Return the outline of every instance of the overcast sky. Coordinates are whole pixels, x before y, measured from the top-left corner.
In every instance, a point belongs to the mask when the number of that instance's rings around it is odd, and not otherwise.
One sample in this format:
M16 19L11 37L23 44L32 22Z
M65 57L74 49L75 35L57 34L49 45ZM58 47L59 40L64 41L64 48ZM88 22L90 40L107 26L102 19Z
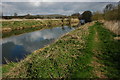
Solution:
M3 2L118 2L120 0L0 0Z
M113 0L109 0L109 2L106 1L108 0L100 0L103 2L93 2L96 0L85 0L89 2L77 2L78 0L75 0L76 2L72 2L72 0L68 1L70 2L65 1L67 2L63 2L63 0L57 0L60 2L53 2L56 0L48 0L52 2L48 2L47 0L44 0L33 2L33 0L24 0L23 2L19 2L19 0L18 0L15 2L8 0L4 0L4 2L3 0L1 4L0 2L0 6L2 6L3 15L12 15L16 12L19 15L25 15L29 13L29 14L38 15L43 15L54 14L58 14L69 15L75 13L79 13L77 12L81 13L87 10L89 10L93 12L96 11L102 11L105 7L108 4L112 3L113 4L117 4L115 3L119 1L118 0L114 0L115 1L114 2L110 2L113 1ZM79 1L83 1L84 0L79 0Z

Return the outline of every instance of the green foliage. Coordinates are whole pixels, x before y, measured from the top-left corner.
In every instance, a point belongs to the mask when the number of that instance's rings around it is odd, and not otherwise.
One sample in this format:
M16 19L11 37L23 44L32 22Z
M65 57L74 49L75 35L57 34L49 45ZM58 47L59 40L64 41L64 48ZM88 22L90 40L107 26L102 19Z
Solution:
M82 15L82 19L86 20L84 21L87 22L91 22L92 21L91 17L92 19L92 12L90 11L85 11Z
M55 14L51 15L32 15L28 14L23 16L18 16L17 13L14 13L14 16L2 16L3 19L15 19L13 18L22 19L61 19L67 17L66 15Z
M76 18L80 19L81 17L80 13L75 13L71 15L72 18Z
M119 2L117 6L114 6L111 4L106 5L105 9L104 10L103 9L104 13L100 13L96 12L94 13L92 19L95 20L103 20L104 19L109 21L114 20L120 20L120 13L119 15L120 11L120 7Z
M104 19L107 20L120 20L120 13L119 15L120 11L120 7L115 7L115 8L111 10L104 13Z
M103 19L103 14L99 12L95 12L94 14L93 12L92 20L103 20L104 18Z
M108 4L108 6L107 4L104 10L104 19L107 20L113 20L117 19L118 13L119 12L115 10L112 4ZM116 15L116 13L117 13L117 14Z

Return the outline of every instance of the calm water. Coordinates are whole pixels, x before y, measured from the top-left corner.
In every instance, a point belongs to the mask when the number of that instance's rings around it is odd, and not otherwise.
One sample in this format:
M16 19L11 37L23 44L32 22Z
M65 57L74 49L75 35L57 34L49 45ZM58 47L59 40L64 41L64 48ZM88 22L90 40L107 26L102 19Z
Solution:
M18 36L14 36L7 38L5 38L3 39L1 44L0 45L1 47L2 45L2 64L5 64L6 62L5 60L11 61L15 62L20 60L24 58L25 56L25 55L29 54L34 51L40 48L43 48L44 46L49 44L56 40L57 38L68 32L72 30L74 30L74 28L67 26L59 27L61 26L50 29L46 29L39 31L32 32L23 34Z

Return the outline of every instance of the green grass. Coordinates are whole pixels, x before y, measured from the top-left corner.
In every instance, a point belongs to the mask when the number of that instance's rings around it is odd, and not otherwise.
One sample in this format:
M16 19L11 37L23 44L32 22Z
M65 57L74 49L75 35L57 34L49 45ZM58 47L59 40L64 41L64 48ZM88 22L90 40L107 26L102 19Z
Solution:
M120 47L119 49L120 42L113 39L116 35L106 29L104 29L102 24L97 22L92 26L89 27L89 25L82 26L71 32L65 35L59 39L54 43L46 47L41 50L36 50L38 51L31 54L26 58L22 61L12 66L15 68L9 67L10 64L9 63L7 67L3 67L3 76L5 77L24 78L58 78L56 79L65 78L69 79L74 78L95 78L99 77L97 75L93 73L93 71L95 68L92 64L91 62L94 61L93 57L96 56L98 60L99 63L105 65L105 66L100 67L101 69L96 70L98 71L102 70L103 74L109 78L119 78L120 74L120 67L119 69L120 63L120 58L119 60L120 54ZM95 49L97 50L102 53L99 54L93 51ZM97 36L99 40L97 43L95 40L95 39ZM97 31L98 35L98 36L95 35Z
M33 25L38 26L43 25L54 22L57 23L55 22L60 23L62 21L60 20L23 20L21 21L2 21L2 27L5 28L12 28L13 30L19 27L25 27L25 28L33 26Z
M63 23L61 19L55 20L54 19L52 20L53 19L43 20L45 19L41 20L21 20L23 19L16 21L11 21L13 20L9 21L1 21L0 23L2 23L2 28L12 28L10 29L15 30L17 28L21 27L28 28L34 26L40 26L53 25L57 25L55 24L59 25ZM69 22L67 19L65 20L64 21L65 24L69 24ZM73 18L72 22L77 23L80 21L78 20L74 21L74 20Z
M110 78L120 78L120 46L119 48L120 44L120 41L118 40L116 40L112 39L118 35L116 35L114 34L108 30L103 28L103 25L99 23L98 22L96 28L98 33L100 42L99 43L99 51L102 53L97 56L100 60L98 61L105 65L105 67L103 67L103 69L105 73L105 75L109 77Z
M2 70L2 74L3 73L9 72L10 68L14 67L14 66L17 64L12 62L7 65L3 65L2 68L3 66ZM1 67L1 66L0 65L0 67Z

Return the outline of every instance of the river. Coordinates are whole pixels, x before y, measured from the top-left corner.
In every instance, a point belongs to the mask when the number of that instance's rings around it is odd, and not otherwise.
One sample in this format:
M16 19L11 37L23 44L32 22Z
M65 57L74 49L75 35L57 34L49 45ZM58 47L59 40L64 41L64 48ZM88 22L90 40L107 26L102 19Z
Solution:
M70 32L70 31L75 29L75 28L68 26L59 26L57 27L53 27L55 28L41 30L28 33L25 33L21 35L13 36L7 38L3 38L2 41L0 45L2 48L2 64L6 64L6 61L13 62L17 62L24 58L25 58L25 56L29 54L38 49L45 47L45 46L50 44L51 43L52 43L58 38L66 33Z

